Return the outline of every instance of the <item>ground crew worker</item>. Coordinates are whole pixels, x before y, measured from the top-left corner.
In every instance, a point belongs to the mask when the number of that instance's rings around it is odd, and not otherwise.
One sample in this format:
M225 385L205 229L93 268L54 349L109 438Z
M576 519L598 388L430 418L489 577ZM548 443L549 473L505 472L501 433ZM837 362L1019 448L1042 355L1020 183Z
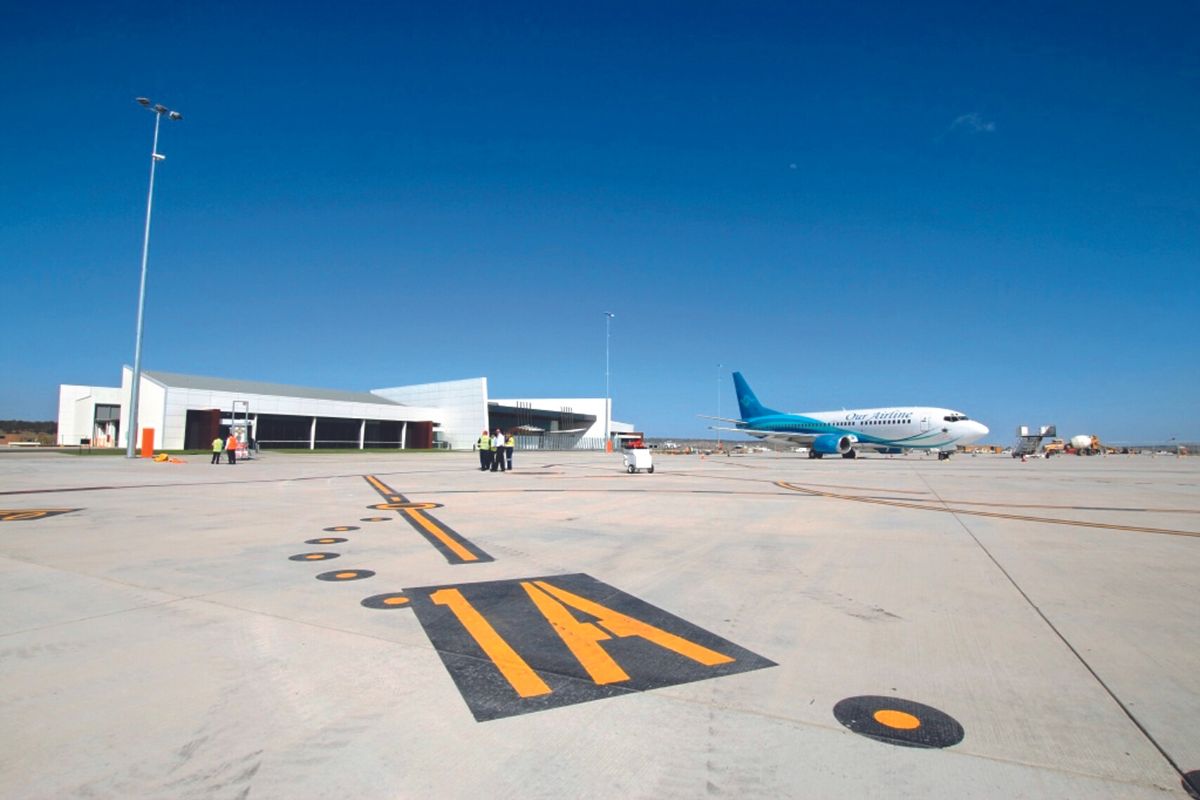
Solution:
M504 447L505 457L507 465L507 469L511 471L513 468L512 458L515 445L515 438L511 433L506 437Z
M505 471L504 446L504 438L501 430L497 428L492 439L493 457L493 462L491 467L491 471Z
M221 454L224 448L224 439L218 435L212 442L212 455L211 464L219 464L220 462Z
M480 467L481 471L488 471L492 466L492 440L486 428L482 433L477 444L480 455Z
M226 451L228 455L228 463L232 465L236 463L236 453L239 443L235 435L231 432L226 441Z

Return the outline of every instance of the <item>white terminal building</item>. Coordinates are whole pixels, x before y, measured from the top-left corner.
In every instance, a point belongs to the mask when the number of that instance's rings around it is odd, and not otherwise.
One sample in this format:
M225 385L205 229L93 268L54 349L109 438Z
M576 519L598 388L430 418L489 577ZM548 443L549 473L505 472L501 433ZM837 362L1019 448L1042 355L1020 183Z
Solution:
M408 449L443 448L471 450L484 429L514 434L520 449L604 449L606 426L610 437L633 432L633 425L611 420L611 402L605 398L489 399L486 377L384 388L356 392L142 370L139 392L137 446L150 429L154 450L208 449L213 439L238 430L263 449L384 448ZM57 444L126 447L133 370L125 365L120 387L60 385Z

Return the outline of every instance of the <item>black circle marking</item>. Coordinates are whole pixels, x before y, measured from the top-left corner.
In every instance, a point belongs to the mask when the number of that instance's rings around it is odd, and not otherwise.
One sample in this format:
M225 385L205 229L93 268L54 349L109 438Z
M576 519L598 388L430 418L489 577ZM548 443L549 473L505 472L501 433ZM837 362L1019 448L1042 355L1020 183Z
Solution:
M341 582L355 580L359 580L373 577L376 573L369 570L337 570L319 574L315 577L319 580L326 581Z
M329 532L345 532L349 531L358 530L358 526L333 526L331 527L323 528L324 531Z
M312 552L308 553L302 553L290 556L288 560L299 561L320 561L333 559L338 557L341 554L329 552Z
M411 603L409 598L402 592L394 592L390 593L379 594L366 598L361 601L361 605L367 608L389 610L396 609L411 608Z
M1200 770L1194 770L1184 773L1181 785L1190 797L1200 799Z
M348 539L339 537L321 537L323 538L318 538L307 540L303 543L316 545L319 544L329 544L342 543L348 541Z
M361 518L360 522L361 521L366 522L381 522L390 521L393 519L390 517L369 517L365 518Z
M885 743L902 746L924 748L944 748L953 746L961 742L965 734L961 725L950 716L930 706L900 698L877 696L858 696L841 700L834 706L833 713L838 721L853 732ZM875 715L916 720L915 727L894 726L882 723Z

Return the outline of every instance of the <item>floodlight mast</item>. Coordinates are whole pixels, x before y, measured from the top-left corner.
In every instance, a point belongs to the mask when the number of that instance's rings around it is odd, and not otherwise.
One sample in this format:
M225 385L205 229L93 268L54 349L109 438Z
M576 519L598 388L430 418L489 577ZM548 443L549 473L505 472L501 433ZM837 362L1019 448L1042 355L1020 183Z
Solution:
M717 416L718 422L716 442L717 440L717 450L721 449L720 423L721 421L721 392L722 372L723 364L718 363L717 368Z
M156 162L166 159L156 151L162 115L167 115L170 120L182 120L182 115L159 104L152 104L148 98L140 97L135 100L143 107L155 112L155 125L151 156L149 186L143 245L137 315L137 322L127 438L127 458L136 458L136 443L138 428L138 411L140 387L144 307L148 258L148 249Z
M613 312L605 311L606 323L606 366L605 370L606 382L605 431L605 450L611 452L611 434L610 430L611 408L610 392L609 351L610 329L612 319L615 315Z

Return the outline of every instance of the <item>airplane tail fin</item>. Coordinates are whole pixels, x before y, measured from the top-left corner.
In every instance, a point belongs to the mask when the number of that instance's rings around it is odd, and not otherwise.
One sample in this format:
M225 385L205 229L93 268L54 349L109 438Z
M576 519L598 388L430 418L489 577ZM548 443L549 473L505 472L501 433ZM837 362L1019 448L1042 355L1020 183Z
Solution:
M733 376L736 394L742 419L746 420L762 416L781 413L763 406L749 386L740 372L734 372Z

